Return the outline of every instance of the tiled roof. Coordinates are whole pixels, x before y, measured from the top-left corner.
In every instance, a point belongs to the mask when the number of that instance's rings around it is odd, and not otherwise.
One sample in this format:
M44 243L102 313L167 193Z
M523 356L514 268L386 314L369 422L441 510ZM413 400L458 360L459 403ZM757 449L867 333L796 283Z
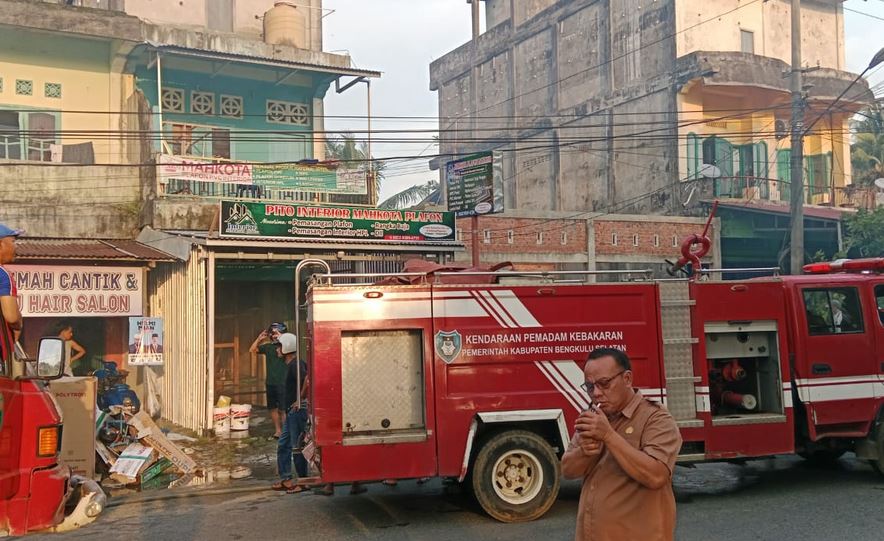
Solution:
M38 238L20 237L16 243L16 259L21 260L91 260L122 261L175 261L174 257L166 253L134 240L124 239L92 239Z

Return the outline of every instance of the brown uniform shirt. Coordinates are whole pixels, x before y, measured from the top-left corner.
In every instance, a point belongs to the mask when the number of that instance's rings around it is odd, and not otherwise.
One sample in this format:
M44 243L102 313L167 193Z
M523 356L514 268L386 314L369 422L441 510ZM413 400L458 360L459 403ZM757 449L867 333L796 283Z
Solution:
M585 473L579 504L575 541L664 541L673 539L676 519L675 501L671 483L658 490L648 489L627 475L604 445L599 462ZM667 466L671 476L682 441L677 425L664 406L646 400L637 391L635 396L618 416L611 420L612 428L629 443ZM578 446L576 433L571 443L571 448Z

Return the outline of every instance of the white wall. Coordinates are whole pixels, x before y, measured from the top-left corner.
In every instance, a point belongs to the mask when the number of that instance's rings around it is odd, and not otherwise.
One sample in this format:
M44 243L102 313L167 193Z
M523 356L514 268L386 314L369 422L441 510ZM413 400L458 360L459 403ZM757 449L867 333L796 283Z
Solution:
M755 33L755 54L791 62L791 19L790 0L770 0L752 3L752 0L675 0L678 36L677 49L679 57L698 51L741 51L740 29ZM802 58L803 65L845 70L843 10L839 2L832 0L802 0Z

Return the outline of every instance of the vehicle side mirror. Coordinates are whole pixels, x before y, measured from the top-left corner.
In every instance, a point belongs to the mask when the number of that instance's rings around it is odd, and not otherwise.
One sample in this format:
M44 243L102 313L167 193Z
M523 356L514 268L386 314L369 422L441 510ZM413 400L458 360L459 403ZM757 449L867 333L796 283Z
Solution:
M48 380L60 378L64 372L64 368L66 364L67 348L63 339L55 337L45 337L40 340L37 357L36 378L41 379Z

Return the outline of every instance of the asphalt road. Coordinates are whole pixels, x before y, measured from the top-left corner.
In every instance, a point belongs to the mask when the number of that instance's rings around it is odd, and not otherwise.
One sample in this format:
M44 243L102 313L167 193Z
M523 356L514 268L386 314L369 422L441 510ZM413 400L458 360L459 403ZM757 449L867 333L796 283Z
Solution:
M347 487L338 487L335 498L310 494L288 495L267 491L223 495L180 498L111 507L92 525L72 533L36 536L32 539L110 539L128 541L295 539L324 540L372 539L441 541L539 539L544 541L572 539L580 485L565 482L559 501L543 519L529 524L500 524L481 514L468 497L435 481L422 485L407 481L394 488L374 484L366 494L349 497ZM813 468L791 456L739 466L730 464L704 464L692 469L678 467L675 482L678 505L677 540L820 540L859 541L884 539L884 479L856 459L844 458L832 469Z

